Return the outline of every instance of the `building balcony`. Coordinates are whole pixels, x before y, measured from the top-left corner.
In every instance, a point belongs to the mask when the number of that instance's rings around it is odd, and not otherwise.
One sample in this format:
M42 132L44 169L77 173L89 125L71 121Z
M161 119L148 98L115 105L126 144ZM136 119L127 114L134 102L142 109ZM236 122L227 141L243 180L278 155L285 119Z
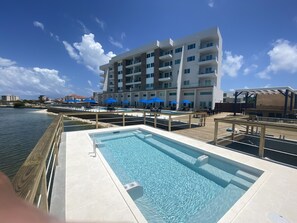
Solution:
M160 77L158 80L161 82L171 81L173 79L170 77Z
M216 70L212 70L212 71L205 72L201 71L199 71L198 75L202 77L216 77L217 75L217 71Z
M141 71L136 71L138 72L126 74L126 77L136 76L137 75L141 75Z
M161 56L158 58L161 60L168 60L172 59L172 54L166 54Z
M215 45L209 46L204 45L200 46L199 52L201 53L210 52L217 52L219 49L219 47L216 43Z
M218 60L217 57L215 57L210 59L202 58L200 59L198 63L199 63L200 67L202 65L212 64L217 65L218 64Z
M159 70L160 71L165 71L170 70L173 68L170 66L162 66L164 67L160 67Z
M136 66L140 66L141 65L141 61L134 61L134 63L132 63L126 64L126 68L130 68Z

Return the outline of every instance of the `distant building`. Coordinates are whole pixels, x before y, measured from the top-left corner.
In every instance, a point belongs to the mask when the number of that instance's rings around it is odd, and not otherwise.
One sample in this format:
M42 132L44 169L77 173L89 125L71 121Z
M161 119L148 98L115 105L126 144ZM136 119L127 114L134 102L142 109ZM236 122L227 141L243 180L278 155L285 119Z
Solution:
M11 102L20 100L21 99L17 96L11 95L2 95L1 98L2 101L7 102Z
M156 97L162 100L162 106L169 107L175 104L177 109L183 106L188 106L197 109L214 108L215 102L222 102L223 98L223 93L221 89L222 38L218 28L213 28L199 33L176 40L155 41L154 43L138 48L116 56L111 59L108 64L102 65L100 68L103 72L104 81L103 92L95 95L99 104L103 104L107 98L115 98L120 106L125 100L129 105L136 106L143 106L142 100L149 100Z
M71 94L64 97L65 102L67 100L76 100L81 101L87 97L83 96L80 96L75 94Z

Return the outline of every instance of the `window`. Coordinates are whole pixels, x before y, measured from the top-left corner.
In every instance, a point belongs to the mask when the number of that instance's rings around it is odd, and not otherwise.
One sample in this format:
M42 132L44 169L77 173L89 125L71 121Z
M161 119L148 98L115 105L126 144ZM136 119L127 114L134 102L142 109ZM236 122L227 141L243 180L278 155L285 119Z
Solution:
M180 64L181 60L182 59L177 59L176 61L175 59L175 64Z
M150 64L148 64L147 63L146 68L150 68Z
M151 55L151 57L154 57L154 52L152 52Z
M184 96L190 96L195 94L192 92L186 92L185 91Z
M146 94L143 94L143 97L146 97Z
M134 95L134 97L138 97L138 95Z
M200 92L200 95L212 95L212 92Z
M197 46L196 45L195 43L188 45L188 50L193 49Z
M212 67L208 67L206 68L205 69L205 73L212 73Z
M169 96L175 96L176 94L176 92L171 92L170 91Z
M190 73L190 69L188 68L189 69L185 69L184 72L186 74Z
M118 83L122 82L122 79L118 79Z
M189 56L191 57L187 57L187 62L194 61L195 60L195 56Z
M150 96L155 96L155 94L150 94Z
M146 54L148 55L145 57L149 58L150 56L150 54Z
M213 58L213 56L211 55L207 55L206 58L206 60L212 60Z
M184 83L184 85L189 85L190 83L190 81L189 80L185 80Z
M151 63L150 66L153 67L154 67L154 63Z
M178 48L176 48L175 51L175 53L179 53L182 52L182 47Z
M122 71L118 71L118 74L122 74Z
M113 78L113 75L109 75L109 78Z

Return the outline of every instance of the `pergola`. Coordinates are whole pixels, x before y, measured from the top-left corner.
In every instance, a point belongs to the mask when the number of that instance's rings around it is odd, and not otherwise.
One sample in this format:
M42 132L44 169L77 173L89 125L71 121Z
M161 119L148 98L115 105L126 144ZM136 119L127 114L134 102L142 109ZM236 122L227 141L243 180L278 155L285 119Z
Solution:
M296 91L290 87L273 87L269 88L265 88L245 89L239 89L235 90L234 107L234 116L236 115L236 111L237 97L242 94L245 94L245 103L246 105L249 97L254 95L256 98L258 94L268 94L272 95L277 94L282 94L285 98L284 108L283 115L284 116L287 114L288 98L290 98L290 111L292 111L293 105L293 100L294 96L296 93Z

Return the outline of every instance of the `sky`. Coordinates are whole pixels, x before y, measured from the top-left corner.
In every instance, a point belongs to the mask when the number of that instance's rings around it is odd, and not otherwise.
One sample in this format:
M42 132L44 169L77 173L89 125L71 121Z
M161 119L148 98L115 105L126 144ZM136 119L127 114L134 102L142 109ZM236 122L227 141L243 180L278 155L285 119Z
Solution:
M297 0L186 0L181 1L165 0L46 0L0 0L0 95L16 95L24 99L37 99L39 95L44 95L54 98L62 97L69 94L76 94L88 97L95 91L101 91L99 66L107 63L111 57L153 42L157 40L177 39L214 27L219 27L223 40L223 55L221 87L223 91L231 91L235 89L265 87L288 86L297 89Z

